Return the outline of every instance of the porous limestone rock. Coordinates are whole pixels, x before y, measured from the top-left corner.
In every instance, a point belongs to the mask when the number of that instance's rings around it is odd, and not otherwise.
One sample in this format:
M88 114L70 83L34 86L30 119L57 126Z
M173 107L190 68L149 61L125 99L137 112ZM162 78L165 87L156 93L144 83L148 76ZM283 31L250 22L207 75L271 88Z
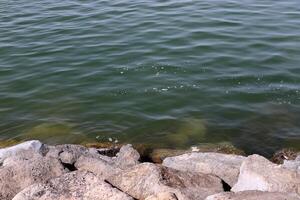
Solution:
M239 192L235 193L231 192L226 192L212 195L206 198L205 200L300 200L300 197L296 194L284 193L272 192L252 191L246 191L242 192Z
M172 168L183 171L198 173L211 174L215 175L219 177L227 183L228 185L233 186L237 181L239 174L239 170L242 163L246 157L242 156L226 154L216 153L202 153L190 153L164 159L163 164L164 166Z
M0 169L0 200L11 200L14 196L17 193L24 188L34 183L42 182L54 177L60 176L66 172L64 168L61 163L57 159L49 157L44 157L37 153L32 153L32 151L24 151L17 156L12 156L5 159Z
M108 182L122 191L137 199L153 198L160 195L160 193L174 193L176 198L180 200L200 200L210 195L223 191L223 187L222 183L220 179L212 175L202 174L198 173L198 174L180 171L173 169L161 166L156 165L151 163L143 163L124 170L117 174L106 179Z
M300 194L300 174L295 170L284 168L280 165L275 164L263 157L258 155L251 155L245 159L241 166L240 170L240 174L237 182L232 189L234 192L250 190L256 190L272 192L296 193Z
M34 184L26 188L15 196L12 200L55 200L53 199L62 200L134 200L131 197L101 180L96 176L92 173L84 171L76 171L64 175L60 177L52 179L44 183Z

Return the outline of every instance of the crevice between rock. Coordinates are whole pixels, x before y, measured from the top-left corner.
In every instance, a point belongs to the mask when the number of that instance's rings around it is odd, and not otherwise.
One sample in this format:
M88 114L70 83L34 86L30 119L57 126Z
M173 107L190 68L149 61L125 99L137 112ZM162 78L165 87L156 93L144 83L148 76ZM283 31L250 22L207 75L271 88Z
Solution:
M129 196L135 200L140 200L133 197L129 194L128 193L123 191L109 182L110 181L105 180L103 181L111 186L111 187L116 189L123 193L127 194Z

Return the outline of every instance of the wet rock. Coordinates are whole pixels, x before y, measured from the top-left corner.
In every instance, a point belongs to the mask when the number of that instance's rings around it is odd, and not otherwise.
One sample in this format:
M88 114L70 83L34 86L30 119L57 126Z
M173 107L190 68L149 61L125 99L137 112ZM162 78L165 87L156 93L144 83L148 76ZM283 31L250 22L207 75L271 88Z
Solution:
M195 199L199 200L203 199L207 196L218 192L223 191L221 180L215 176L203 174L198 173L198 174L180 171L165 167L156 165L149 163L142 163L131 168L124 170L117 174L108 178L107 181L116 187L137 199L155 198L159 198L162 194L166 193L170 194L174 193L177 199L183 200L188 199L192 200Z
M300 200L300 196L296 195L297 194L284 193L272 192L252 191L245 191L243 192L234 193L232 192L221 193L213 195L212 195L206 198L206 200Z
M193 146L189 149L184 150L184 149L179 150L177 149L155 149L150 153L150 157L153 162L156 163L162 163L165 158L170 157L178 156L183 154L195 152L212 152L228 154L242 155L246 155L245 154L242 150L238 149L231 144L231 143L226 142L222 142L220 143L204 143Z
M163 161L163 165L167 167L173 168L178 170L197 173L212 174L217 176L224 180L228 185L233 186L237 181L240 167L242 163L246 157L235 155L231 155L216 153L189 153L183 155L172 157L167 158Z
M6 158L15 156L21 153L22 152L26 151L30 151L33 153L41 153L43 152L43 148L45 147L40 141L36 140L34 140L30 141L24 142L14 146L0 149L0 163L3 162Z
M49 157L44 157L38 153L34 153L31 151L24 151L18 155L9 157L4 160L3 164L0 169L0 200L11 200L19 191L28 186L34 183L37 183L45 181L51 178L59 176L66 172L61 164L57 159Z
M181 155L187 153L191 151L185 150L168 149L154 149L150 154L150 156L151 160L155 163L162 163L165 158L170 157Z
M237 182L231 190L235 192L249 190L256 190L273 192L300 193L300 175L297 171L284 168L281 166L273 163L261 156L257 155L251 155L245 159L241 166L240 170L240 174Z
M69 173L57 178L51 179L44 183L34 184L26 188L15 196L12 200L52 200L56 199L65 200L69 199L76 200L134 200L131 197L99 179L98 177L91 173L84 171L78 171Z
M300 152L294 149L286 148L288 149L283 149L279 151L276 152L271 159L271 161L277 164L283 164L285 160L295 160L298 155L300 155Z

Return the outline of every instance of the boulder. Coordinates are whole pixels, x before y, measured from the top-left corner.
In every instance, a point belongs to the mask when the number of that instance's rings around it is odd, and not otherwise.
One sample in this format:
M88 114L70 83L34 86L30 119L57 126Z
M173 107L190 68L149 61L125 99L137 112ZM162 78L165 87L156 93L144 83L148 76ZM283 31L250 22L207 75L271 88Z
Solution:
M140 156L138 152L134 149L133 149L131 145L126 145L121 147L120 151L116 155L116 157L110 157L99 155L97 156L89 154L82 155L76 162L75 165L76 168L82 170L86 170L92 172L96 174L100 177L104 179L115 174L119 172L123 169L126 169L138 164Z
M242 191L244 192L239 192L235 193L231 192L226 192L212 195L206 198L205 200L300 200L300 196L296 195L297 194L284 193L272 192L252 191Z
M242 156L226 154L216 153L189 153L178 156L166 158L163 162L164 166L172 168L183 171L198 173L211 174L215 175L219 177L227 183L228 185L233 186L237 181L240 167L242 163L246 157Z
M163 195L168 194L171 199L188 200L200 200L210 195L223 191L222 180L212 175L208 175L199 173L195 174L196 173L185 172L161 166L156 165L151 163L142 163L131 168L124 170L117 174L106 179L108 182L122 191L137 199L149 199L154 198L159 199Z
M232 189L234 192L250 190L256 190L272 192L295 193L300 193L300 175L297 171L285 168L280 165L275 164L263 157L258 155L251 155L245 159L241 166L240 170L240 174L237 182Z
M60 176L66 172L64 168L61 163L57 159L49 157L44 157L37 153L32 153L32 151L24 151L17 156L12 156L5 159L0 169L0 200L11 200L19 191L28 186L34 183L42 182L54 177Z
M44 147L45 147L40 141L36 140L34 140L30 141L24 142L14 146L0 149L0 163L2 163L6 158L14 156L19 154L22 152L26 151L30 151L33 153L42 153Z
M159 193L155 195L152 195L146 198L145 200L178 200L178 199L174 193L168 192L161 192L163 193Z
M96 176L92 173L84 171L76 171L64 175L60 177L52 179L44 183L40 183L34 184L26 188L15 196L12 200L53 200L55 199L60 200L92 200L134 200L131 197L108 184L101 180Z
M133 145L128 144L121 147L120 151L118 152L116 156L113 160L114 164L117 166L122 169L125 169L133 166L139 164L140 155L139 154L132 146Z
M300 156L298 156L294 159L296 160L284 160L282 167L284 168L293 170L298 171L299 174L300 172Z
M77 161L75 164L75 167L80 170L85 170L91 172L92 172L102 179L105 179L121 171L121 169L115 166L112 162L108 162L99 158L95 158L86 156L81 156Z

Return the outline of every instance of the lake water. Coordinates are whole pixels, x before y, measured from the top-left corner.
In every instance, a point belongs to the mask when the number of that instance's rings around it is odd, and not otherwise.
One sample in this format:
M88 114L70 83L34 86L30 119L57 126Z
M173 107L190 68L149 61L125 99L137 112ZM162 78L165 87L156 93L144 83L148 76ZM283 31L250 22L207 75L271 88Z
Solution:
M0 1L0 140L16 138L31 139L31 134L41 134L44 140L57 143L64 142L80 142L85 139L99 141L116 140L120 142L145 143L160 147L182 148L203 143L229 142L248 152L269 155L275 150L285 147L300 147L300 5L299 0L276 1L272 0L174 0L164 1L114 0L110 1L50 0Z

